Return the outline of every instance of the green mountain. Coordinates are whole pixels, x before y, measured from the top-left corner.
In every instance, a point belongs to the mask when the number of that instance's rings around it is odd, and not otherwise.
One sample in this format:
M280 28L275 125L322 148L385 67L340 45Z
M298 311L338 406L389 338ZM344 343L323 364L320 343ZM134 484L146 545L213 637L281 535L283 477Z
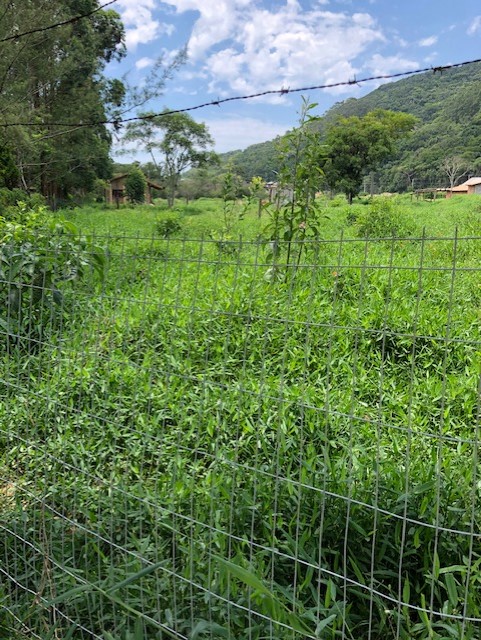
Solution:
M399 151L371 177L380 191L401 191L414 187L449 185L449 178L442 165L447 159L457 156L462 160L464 177L481 172L481 62L440 72L428 72L383 85L360 99L350 98L333 106L321 119L318 134L322 137L326 124L339 116L362 116L375 109L386 109L410 113L418 118L419 122L413 134L399 144ZM243 151L226 154L236 170L247 179L257 174L268 180L275 180L279 165L275 140L249 147Z

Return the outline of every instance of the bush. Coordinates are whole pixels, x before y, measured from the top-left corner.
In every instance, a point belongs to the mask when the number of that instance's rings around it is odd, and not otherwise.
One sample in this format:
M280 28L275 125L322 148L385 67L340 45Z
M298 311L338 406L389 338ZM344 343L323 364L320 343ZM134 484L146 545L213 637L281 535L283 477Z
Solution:
M16 188L14 189L0 188L0 216L6 219L14 219L17 212L17 205L20 203L24 203L29 207L33 208L45 205L45 198L39 193L29 194L21 189Z
M372 204L362 210L358 213L356 223L358 237L374 237L378 238L389 237L407 237L413 234L414 230L413 226L410 221L405 218L402 211L392 199L379 197L373 200Z
M179 215L174 213L165 213L158 218L155 225L156 231L162 238L166 238L172 235L181 231L183 227L181 220Z
M341 194L338 194L329 201L329 207L340 207L346 205L347 200L346 199L345 195Z
M140 169L134 168L128 175L125 181L125 189L128 199L133 203L143 203L145 200L145 192L147 184L146 177Z
M0 330L7 339L4 344L7 348L25 345L28 351L41 344L47 332L55 326L55 320L62 317L62 313L56 314L55 309L62 311L64 307L63 292L67 284L82 277L86 271L93 269L103 276L104 254L83 237L72 223L51 216L46 207L29 208L23 203L19 203L13 220L0 219L0 300L1 304L0 319Z

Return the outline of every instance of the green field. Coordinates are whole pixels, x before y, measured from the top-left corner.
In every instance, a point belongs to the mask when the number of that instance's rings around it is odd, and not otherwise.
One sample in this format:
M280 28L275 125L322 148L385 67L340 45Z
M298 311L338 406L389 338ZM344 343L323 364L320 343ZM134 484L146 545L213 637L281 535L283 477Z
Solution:
M64 287L60 312L47 307L35 321L44 327L34 346L27 333L3 351L0 384L0 543L3 575L0 584L0 638L27 637L120 640L167 638L252 640L306 638L365 640L478 639L481 616L481 514L478 464L481 333L481 197L413 203L408 196L374 205L360 202L349 208L339 199L321 204L321 240L304 245L294 267L279 266L280 278L272 282L263 231L268 213L259 220L255 206L238 221L234 209L227 226L220 201L201 199L168 214L162 202L150 207L106 209L98 205L61 213L107 251L104 281L87 269L84 278ZM179 230L162 238L158 232L165 220L175 220Z

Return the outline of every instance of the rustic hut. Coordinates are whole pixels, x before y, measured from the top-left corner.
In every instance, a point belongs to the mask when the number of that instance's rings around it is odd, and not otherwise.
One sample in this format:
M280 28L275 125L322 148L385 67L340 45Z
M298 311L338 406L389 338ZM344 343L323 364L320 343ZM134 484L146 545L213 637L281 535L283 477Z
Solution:
M125 183L128 173L124 173L113 177L109 182L109 184L105 191L106 204L123 204L127 202L127 199L125 189ZM152 192L155 190L163 191L164 187L154 182L147 178L147 183L145 193L145 203L150 204L152 203L153 197Z
M447 189L446 193L446 197L450 198L454 195L467 195L476 194L481 195L481 177L472 177L466 181L462 184L452 188L453 189Z

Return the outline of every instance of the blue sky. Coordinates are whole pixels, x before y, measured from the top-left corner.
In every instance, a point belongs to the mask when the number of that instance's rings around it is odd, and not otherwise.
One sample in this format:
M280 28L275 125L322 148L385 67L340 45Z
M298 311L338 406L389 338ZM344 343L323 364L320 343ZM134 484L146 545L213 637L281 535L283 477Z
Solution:
M393 73L481 58L481 1L473 0L268 0L118 0L114 7L121 15L126 26L128 56L119 64L110 64L107 74L118 77L127 72L130 84L141 84L154 61L162 54L167 59L188 43L189 61L167 85L164 95L146 106L155 111L166 107L177 109L234 95L252 93L272 89L291 88L337 82L374 75ZM292 94L282 97L274 97L232 103L221 107L207 107L192 113L193 117L207 124L220 153L274 138L296 124L301 96ZM357 86L311 92L309 96L321 114L334 103L352 96L359 97L379 86L373 82Z

